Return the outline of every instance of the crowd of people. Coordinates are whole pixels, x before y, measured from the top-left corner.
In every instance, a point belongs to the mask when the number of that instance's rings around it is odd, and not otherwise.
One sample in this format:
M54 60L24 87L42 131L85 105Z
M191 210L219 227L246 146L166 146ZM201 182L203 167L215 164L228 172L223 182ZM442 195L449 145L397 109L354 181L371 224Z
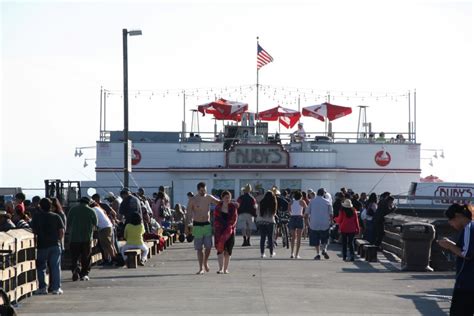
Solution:
M369 197L364 193L359 195L343 188L332 197L325 189L303 191L286 189L281 191L275 187L266 192L259 189L255 195L250 184L244 186L240 195L234 200L230 191L225 191L218 197L208 194L206 184L202 182L197 185L197 193L188 192L188 205L177 204L172 209L169 197L162 186L150 199L142 187L135 193L124 187L118 196L110 191L103 201L98 193L91 198L82 197L77 205L69 210L67 217L58 198L42 198L35 196L29 204L23 193L18 193L13 202L5 204L5 210L0 211L0 231L18 228L30 228L38 237L38 277L40 284L38 293L45 294L49 292L60 294L61 260L65 247L64 240L66 234L71 260L72 281L89 280L93 237L97 238L103 259L101 265L107 266L124 264L126 250L133 248L142 249L140 266L146 263L148 249L144 240L159 238L160 229L174 229L189 240L193 240L198 260L198 275L209 271L208 262L213 243L217 251L219 266L218 273L229 273L229 264L235 242L235 234L239 220L243 239L242 247L249 247L254 223L260 235L260 257L265 258L265 248L270 250L269 256L274 257L277 244L276 219L284 213L288 214L291 252L289 258L300 259L300 253L302 236L309 236L309 245L316 248L315 260L330 259L327 250L330 233L337 225L343 246L343 259L354 260L353 242L355 235L360 233L370 242L379 246L383 237L383 226L384 216L393 211L393 199L387 191L378 198L373 192ZM50 272L49 289L44 278L47 268ZM119 247L119 240L125 240L126 244Z
M208 261L214 244L217 254L218 274L228 274L237 228L237 222L241 222L243 241L242 247L250 247L253 227L255 223L260 236L260 258L266 258L265 249L268 248L270 257L275 257L278 234L275 230L277 219L285 214L289 217L288 226L290 233L290 259L300 259L301 240L303 236L309 236L309 245L315 249L315 260L330 259L327 249L330 239L340 240L342 247L342 260L355 261L353 239L358 235L380 248L384 235L384 217L396 209L393 196L388 192L377 195L364 193L358 194L349 189L342 188L333 196L323 188L305 191L273 188L265 192L259 189L255 195L250 184L244 186L240 195L234 200L230 191L224 191L217 197L208 193L205 182L199 182L196 194L189 192L187 206L177 204L172 209L169 197L162 186L150 199L141 187L135 194L127 188L122 189L118 197L110 191L103 201L98 193L91 197L82 197L77 205L71 208L66 216L59 198L41 198L37 195L29 202L23 193L16 194L14 200L6 203L0 209L0 233L16 228L29 229L37 235L37 254L36 263L39 287L36 294L62 294L61 283L61 261L65 246L65 235L71 259L72 280L89 281L93 240L97 237L103 260L100 265L124 265L125 251L132 248L141 250L141 266L146 263L148 248L143 240L159 239L164 229L173 229L188 240L194 242L200 275L210 271ZM473 209L454 203L446 212L449 224L461 234L457 243L446 239L437 241L440 246L454 253L458 257L456 282L452 305L454 309L469 305L473 311L472 300L474 277L474 227L472 223ZM119 240L124 240L125 244L119 247ZM49 282L45 279L49 270Z
M316 253L315 260L320 260L322 255L325 259L329 259L327 248L331 232L335 235L339 233L342 246L342 259L347 260L354 260L353 240L356 235L360 235L371 243L380 246L384 235L384 217L394 211L395 207L393 203L394 199L388 191L378 196L373 192L368 198L366 193L358 194L349 189L343 188L332 197L324 188L320 188L316 192L311 189L304 191L286 189L281 191L275 187L264 194L259 203L255 197L252 203L241 204L239 208L239 216L246 217L242 220L248 228L248 214L253 212L256 224L261 236L260 244L261 258L266 257L264 250L267 243L272 258L275 254L274 247L277 243L273 239L279 235L275 233L275 217L287 213L289 217L288 227L290 232L290 258L299 259L302 236L308 236L310 246L315 247ZM241 202L248 195L249 185L244 188L244 194L236 201ZM243 229L244 247L249 241L249 237L244 237L249 234ZM252 212L248 210L254 208Z
M331 232L335 235L339 234L342 245L342 259L354 262L354 249L353 242L356 235L360 235L375 245L380 246L383 239L385 216L395 210L394 199L388 191L378 196L374 193L368 197L365 193L357 194L350 190L343 188L332 197L325 189L321 188L315 192L311 189L304 191L286 189L280 191L276 186L266 192L262 190L253 191L250 184L244 185L240 196L233 200L230 191L223 191L220 198L207 193L206 183L200 182L197 186L197 194L189 199L187 208L185 233L193 235L199 269L197 274L203 274L209 271L208 261L212 247L213 234L219 265L218 273L229 273L228 267L235 242L235 232L239 222L243 239L242 247L251 246L252 231L255 224L260 235L260 248L261 258L266 258L265 249L269 248L269 256L274 258L279 234L276 230L278 217L286 214L289 218L288 226L290 234L290 259L300 259L301 240L303 236L309 236L309 243L316 251L315 260L330 259L327 250ZM332 239L340 239L336 235Z
M148 251L144 241L148 239L160 239L164 227L171 229L171 223L175 223L178 230L184 232L184 223L185 207L178 204L174 208L170 208L170 199L162 185L152 198L145 197L145 191L141 188L134 194L127 188L122 189L118 197L110 191L103 201L100 194L95 194L91 197L82 197L77 204L69 209L67 216L58 198L42 198L35 195L30 202L23 193L16 194L13 200L5 203L0 209L0 232L7 232L12 229L22 228L30 230L37 235L37 254L36 263L39 287L35 294L62 294L61 283L61 268L64 251L68 249L71 261L72 280L88 281L91 268L92 257L93 239L97 239L103 260L99 265L108 266L123 266L125 262L125 250L133 248L142 250L140 265L145 265ZM125 244L119 247L119 240L124 240ZM49 271L49 281L46 280L46 271Z

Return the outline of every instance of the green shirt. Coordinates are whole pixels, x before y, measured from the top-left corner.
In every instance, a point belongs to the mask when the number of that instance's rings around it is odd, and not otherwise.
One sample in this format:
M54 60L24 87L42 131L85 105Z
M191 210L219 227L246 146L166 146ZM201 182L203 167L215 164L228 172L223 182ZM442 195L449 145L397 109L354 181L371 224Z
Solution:
M92 241L93 237L93 233L94 227L98 226L98 219L94 210L88 206L82 203L70 209L67 218L67 226L69 233L69 238L70 242L85 242Z
M127 242L127 245L140 245L144 244L143 238L143 234L145 233L144 225L143 224L137 225L133 225L129 223L129 224L126 225L124 233L124 237Z

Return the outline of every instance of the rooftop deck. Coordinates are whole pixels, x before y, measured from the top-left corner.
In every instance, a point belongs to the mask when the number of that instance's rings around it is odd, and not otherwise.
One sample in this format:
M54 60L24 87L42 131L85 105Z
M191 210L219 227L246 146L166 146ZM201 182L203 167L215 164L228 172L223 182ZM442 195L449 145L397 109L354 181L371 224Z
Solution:
M129 132L129 139L134 143L169 143L180 144L179 151L223 151L228 149L234 144L281 144L287 151L332 151L333 144L359 144L363 145L372 144L385 145L383 144L400 145L405 145L416 144L415 140L407 135L395 132L391 133L385 133L384 137L375 137L375 132L371 135L343 132L345 133L325 133L309 132L303 137L294 136L292 133L278 133L270 134L266 131L260 131L257 129L246 126L227 126L226 133L221 133L205 132L201 133L173 132L157 132L139 131ZM102 133L101 142L123 142L123 131L109 131Z

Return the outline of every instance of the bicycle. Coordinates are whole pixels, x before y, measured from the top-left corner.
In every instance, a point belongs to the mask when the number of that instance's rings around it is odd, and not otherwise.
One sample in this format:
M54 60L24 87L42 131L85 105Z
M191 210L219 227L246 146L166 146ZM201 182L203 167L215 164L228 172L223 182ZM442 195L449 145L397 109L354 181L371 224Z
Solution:
M274 240L276 241L276 237L281 236L282 238L282 246L287 248L288 250L289 248L289 234L288 223L290 218L290 214L287 212L283 212L279 211L276 217L276 225L275 236Z

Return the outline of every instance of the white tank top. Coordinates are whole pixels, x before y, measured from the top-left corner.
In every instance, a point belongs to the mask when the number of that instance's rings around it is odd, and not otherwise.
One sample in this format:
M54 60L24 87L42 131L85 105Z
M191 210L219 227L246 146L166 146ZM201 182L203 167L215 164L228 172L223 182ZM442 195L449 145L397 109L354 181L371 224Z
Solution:
M303 208L300 204L300 201L302 200L294 200L291 205L291 216L302 216L303 214Z

